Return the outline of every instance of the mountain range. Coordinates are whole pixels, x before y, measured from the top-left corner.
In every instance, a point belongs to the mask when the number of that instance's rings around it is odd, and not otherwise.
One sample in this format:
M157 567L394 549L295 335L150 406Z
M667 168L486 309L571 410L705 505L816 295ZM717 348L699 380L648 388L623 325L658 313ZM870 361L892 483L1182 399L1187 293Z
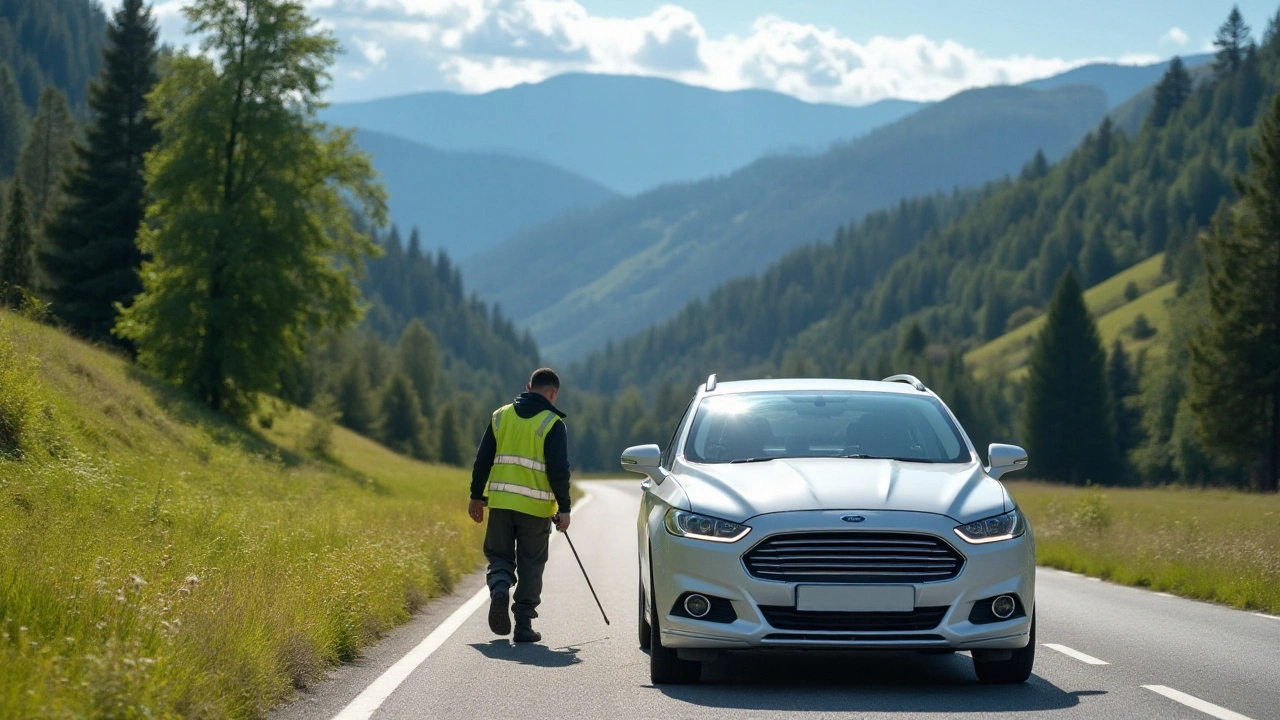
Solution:
M702 296L725 280L759 271L793 248L829 236L838 226L905 198L976 185L1018 171L1041 149L1050 160L1061 157L1106 115L1108 99L1098 87L1075 85L1043 91L1025 87L1002 86L966 91L818 156L766 157L729 176L669 186L561 217L518 234L509 241L462 263L465 276L481 295L500 304L518 322L530 328L546 354L557 361L569 360L669 317L685 302Z
M651 77L565 74L544 81L476 95L430 92L355 103L338 103L323 112L327 122L390 134L441 150L497 152L545 161L625 194L637 193L665 183L699 179L736 170L766 154L821 151L916 111L921 104L893 99L859 107L809 103L779 93L761 90L718 91Z

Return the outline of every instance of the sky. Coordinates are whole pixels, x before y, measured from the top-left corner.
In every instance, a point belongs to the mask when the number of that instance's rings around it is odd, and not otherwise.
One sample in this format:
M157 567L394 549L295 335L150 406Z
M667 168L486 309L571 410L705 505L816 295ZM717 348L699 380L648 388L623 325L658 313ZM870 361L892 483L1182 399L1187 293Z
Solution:
M334 68L329 100L339 102L434 90L478 93L540 80L569 71L657 76L722 90L754 88L778 91L808 101L859 105L884 99L938 100L970 87L1022 82L1058 73L1089 62L1144 63L1211 50L1212 36L1234 3L1206 0L779 0L678 0L669 3L646 0L302 0L321 24L336 35L345 49ZM163 42L180 46L188 43L181 8L194 0L154 0ZM1278 8L1276 2L1246 1L1237 3L1258 38ZM121 0L104 0L109 11Z

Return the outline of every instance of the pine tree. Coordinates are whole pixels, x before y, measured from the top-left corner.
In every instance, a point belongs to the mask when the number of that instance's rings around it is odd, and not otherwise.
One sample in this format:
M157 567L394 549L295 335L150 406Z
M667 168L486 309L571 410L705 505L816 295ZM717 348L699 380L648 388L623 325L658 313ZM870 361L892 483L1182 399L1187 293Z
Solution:
M1244 58L1246 49L1251 44L1250 35L1251 29L1245 22L1237 6L1233 6L1232 10L1227 19L1218 29L1214 44L1217 49L1214 67L1215 74L1220 77L1233 73L1238 70Z
M371 436L376 421L371 390L368 381L368 374L362 359L358 355L351 358L337 381L337 385L333 392L336 402L336 408L340 415L339 421L345 427L362 435Z
M26 142L29 120L26 106L22 101L16 80L8 64L0 61L0 180L11 177L15 174L20 154Z
M109 26L101 73L89 90L89 105L92 115L84 141L75 145L75 158L63 185L65 203L46 226L37 256L54 314L83 336L102 342L121 342L110 333L116 317L116 304L127 305L142 290L138 272L143 258L135 240L143 217L144 157L160 139L153 119L147 116L145 98L157 82L157 29L149 8L140 0L124 0Z
M442 463L455 466L462 466L466 459L464 441L460 430L456 411L452 403L446 403L441 410L438 422L440 430L439 445L439 458Z
M397 349L399 369L410 379L416 395L420 409L425 416L432 417L436 411L440 379L440 362L435 338L420 320L416 319L411 321L402 334Z
M1038 149L1033 159L1024 166L1021 174L1021 178L1029 181L1038 179L1047 175L1049 171L1049 164L1044 154L1042 149Z
M1168 69L1154 90L1154 104L1148 116L1149 122L1156 127L1163 127L1175 111L1183 105L1193 90L1193 81L1180 57L1175 56L1170 62Z
M36 116L30 127L27 142L19 159L18 172L26 186L34 226L40 227L50 209L56 205L64 172L72 160L74 139L76 128L64 94L55 87L45 87L41 93Z
M360 318L359 288L355 281L365 256L376 254L376 245L353 225L353 202L378 226L386 221L385 193L376 181L369 157L356 148L351 131L330 129L317 119L338 42L308 17L302 4L288 0L197 0L183 9L191 33L201 37L202 54L176 56L147 102L161 132L161 142L147 160L148 219L139 232L139 247L153 257L142 265L143 292L119 316L114 332L136 343L139 364L165 380L182 385L209 406L238 420L246 417L260 394L274 392L317 335L351 326Z
M0 244L0 290L4 304L10 307L21 306L25 291L31 291L34 273L33 247L34 243L26 194L20 177L11 182L6 204L6 216Z
M1036 476L1079 485L1089 481L1104 484L1114 482L1117 474L1112 404L1105 374L1106 357L1097 328L1084 303L1082 290L1074 272L1069 268L1061 278L1051 300L1044 325L1031 352L1025 394L1023 433Z
M1257 146L1250 149L1249 175L1237 183L1242 198L1232 220L1206 234L1202 240L1210 307L1209 322L1201 327L1191 342L1191 406L1198 418L1197 436L1210 448L1251 469L1257 487L1275 491L1280 483L1280 96L1276 96L1262 124Z
M1113 403L1114 421L1117 454L1122 464L1130 451L1138 444L1140 432L1141 415L1134 403L1135 397L1139 391L1138 384L1134 376L1130 359L1119 339L1116 339L1107 362L1107 380Z
M403 372L397 372L391 377L383 394L381 409L380 436L384 444L402 453L425 459L425 425L411 381Z

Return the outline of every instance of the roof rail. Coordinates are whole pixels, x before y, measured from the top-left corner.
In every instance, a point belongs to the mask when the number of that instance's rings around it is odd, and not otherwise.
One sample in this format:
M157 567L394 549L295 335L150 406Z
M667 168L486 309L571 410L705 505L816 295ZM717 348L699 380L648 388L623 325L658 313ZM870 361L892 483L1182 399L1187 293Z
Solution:
M912 375L908 374L897 374L883 379L883 382L900 382L912 385L918 391L923 392L927 392L927 387L919 379Z
M706 391L709 392L716 390L717 381L717 377L714 373L708 376L706 383Z

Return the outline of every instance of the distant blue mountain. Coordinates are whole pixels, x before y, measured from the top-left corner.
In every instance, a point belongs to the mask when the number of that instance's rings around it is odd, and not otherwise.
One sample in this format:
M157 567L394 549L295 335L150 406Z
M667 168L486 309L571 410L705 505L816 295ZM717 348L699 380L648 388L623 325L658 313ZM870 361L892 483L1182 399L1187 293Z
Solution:
M916 111L921 103L891 100L860 107L807 103L779 93L759 90L724 92L649 77L566 74L535 84L527 84L479 95L432 92L354 103L335 104L323 113L326 121L394 135L442 150L497 152L541 159L623 193L632 194L666 183L701 179L734 171L768 154L826 151L834 142L850 140Z
M1108 109L1113 109L1144 89L1158 82L1168 68L1169 61L1145 65L1124 65L1109 63L1098 63L1087 65L1047 78L1024 83L1028 87L1043 90L1054 89L1070 85L1092 85L1102 90L1107 100ZM1184 57L1183 62L1189 69L1213 60L1213 54L1206 53Z
M360 147L373 155L374 166L380 173L389 193L390 218L407 234L411 227L419 227L426 248L442 247L457 260L492 248L519 230L573 210L589 208L618 196L609 189L595 182L540 161L494 153L441 151L389 135L362 130L355 136Z

